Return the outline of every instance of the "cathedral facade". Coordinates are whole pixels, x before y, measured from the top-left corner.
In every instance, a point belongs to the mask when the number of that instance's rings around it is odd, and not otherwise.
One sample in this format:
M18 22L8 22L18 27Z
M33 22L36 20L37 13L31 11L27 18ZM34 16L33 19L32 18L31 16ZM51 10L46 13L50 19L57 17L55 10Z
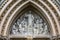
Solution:
M60 40L60 0L0 0L0 40Z

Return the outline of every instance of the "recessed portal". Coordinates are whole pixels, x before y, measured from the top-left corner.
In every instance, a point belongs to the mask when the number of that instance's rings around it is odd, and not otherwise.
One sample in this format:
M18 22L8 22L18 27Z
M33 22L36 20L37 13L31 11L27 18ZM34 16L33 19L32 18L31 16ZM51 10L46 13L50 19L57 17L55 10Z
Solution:
M21 35L20 36L28 37L29 36L34 37L44 35L48 35L49 33L48 27L49 27L46 21L36 13L33 11L30 10L28 11L24 13L22 13L24 14L20 16L15 22L16 23L13 23L10 33L14 35L19 35L17 36Z

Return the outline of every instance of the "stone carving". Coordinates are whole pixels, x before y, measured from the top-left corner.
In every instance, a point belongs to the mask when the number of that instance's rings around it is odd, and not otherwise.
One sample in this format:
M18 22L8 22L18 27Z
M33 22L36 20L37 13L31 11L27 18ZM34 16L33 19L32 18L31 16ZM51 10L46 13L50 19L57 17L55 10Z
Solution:
M48 34L48 26L46 22L38 15L31 11L29 11L24 14L18 19L17 20L12 26L11 33L17 35L15 34L27 35L31 35L31 36L35 35L44 34Z

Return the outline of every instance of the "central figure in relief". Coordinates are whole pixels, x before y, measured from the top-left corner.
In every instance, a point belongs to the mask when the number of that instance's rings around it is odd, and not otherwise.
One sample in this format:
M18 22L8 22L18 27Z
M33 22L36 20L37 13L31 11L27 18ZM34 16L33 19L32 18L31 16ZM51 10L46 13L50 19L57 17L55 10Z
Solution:
M48 26L46 22L38 15L34 12L30 11L29 11L25 13L20 17L16 20L16 21L12 26L11 33L15 35L19 34L25 36L29 36L27 35L33 36L41 34L48 34Z

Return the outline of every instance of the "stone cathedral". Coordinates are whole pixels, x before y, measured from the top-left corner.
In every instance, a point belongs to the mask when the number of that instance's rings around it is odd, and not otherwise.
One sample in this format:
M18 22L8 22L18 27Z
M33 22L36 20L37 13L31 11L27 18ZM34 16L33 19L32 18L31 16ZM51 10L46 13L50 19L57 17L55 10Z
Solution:
M0 40L60 40L60 0L0 0Z

